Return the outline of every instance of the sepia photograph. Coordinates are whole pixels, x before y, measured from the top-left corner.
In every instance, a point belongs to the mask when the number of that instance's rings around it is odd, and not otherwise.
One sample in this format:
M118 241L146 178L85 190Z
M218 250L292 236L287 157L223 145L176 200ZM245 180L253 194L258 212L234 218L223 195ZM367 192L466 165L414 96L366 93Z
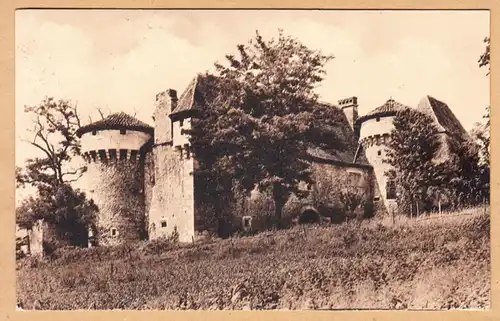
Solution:
M15 13L15 132L16 310L487 310L491 308L490 176L490 10L327 10L18 9Z

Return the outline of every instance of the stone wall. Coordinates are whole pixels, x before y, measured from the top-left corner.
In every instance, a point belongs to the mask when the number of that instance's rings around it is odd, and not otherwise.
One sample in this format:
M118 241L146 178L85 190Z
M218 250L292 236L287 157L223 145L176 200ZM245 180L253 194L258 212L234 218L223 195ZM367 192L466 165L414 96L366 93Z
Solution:
M313 173L313 178L316 182L312 188L312 204L322 215L331 217L335 221L341 221L348 215L362 217L371 215L374 190L371 168L365 167L352 167L319 162L312 163ZM356 209L352 208L346 207L347 197L353 198L361 204Z
M349 215L361 217L373 215L373 196L376 189L375 182L371 168L367 167L352 167L322 162L312 162L314 185L309 187L301 183L303 191L309 191L309 195L301 200L293 194L283 208L282 218L283 224L289 224L300 219L301 215L306 211L313 211L324 217L330 217L333 222L341 222ZM252 217L252 229L265 229L272 220L268 219L274 215L274 202L270 196L262 194L254 190L236 209L235 213L235 227L241 228L244 215ZM347 190L352 192L360 199L360 206L351 213L347 213L341 192Z
M87 191L98 207L99 210L97 222L97 243L100 245L111 245L140 240L144 233L145 209L143 185L144 183L143 173L140 161L126 160L116 160L111 162L92 162L88 164L87 179Z
M195 213L194 204L193 159L185 150L182 152L168 145L155 146L154 152L155 156L155 183L152 191L152 195L151 207L149 213L149 233L150 239L171 236L175 229L179 234L179 242L192 242L194 237L194 219Z
M376 197L378 197L380 201L375 201L376 204L381 201L386 208L386 212L390 212L394 210L396 206L396 202L395 198L388 198L387 187L388 180L385 174L391 167L390 165L384 162L387 152L387 147L386 147L390 140L390 134L393 128L393 117L388 117L374 118L363 122L360 133L360 141L363 145L366 157L373 168L378 190ZM380 206L376 206L378 212L383 212Z
M121 133L121 130L102 130L96 132L94 136L91 132L83 134L81 138L82 154L90 151L107 150L138 150L152 137L148 134L140 131L127 130Z
M45 224L44 225L43 221L39 220L33 224L32 228L28 230L29 246L29 251L31 255L43 255L44 228L43 228Z
M154 154L152 150L148 150L144 155L143 161L144 181L143 185L144 191L145 215L145 225L144 223L146 233L148 232L149 222L149 215L151 207L152 198L153 192L153 188L155 184L155 173Z

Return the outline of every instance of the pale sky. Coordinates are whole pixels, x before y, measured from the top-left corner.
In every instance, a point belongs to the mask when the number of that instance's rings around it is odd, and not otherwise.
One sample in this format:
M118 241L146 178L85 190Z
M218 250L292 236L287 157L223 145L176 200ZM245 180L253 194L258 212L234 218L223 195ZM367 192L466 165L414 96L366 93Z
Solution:
M156 94L168 88L176 89L180 94L196 73L212 70L214 61L223 62L225 54L236 53L236 45L247 42L258 30L265 37L276 36L279 27L311 48L336 56L326 67L328 75L318 90L322 101L333 103L350 96L358 96L360 116L381 105L391 97L406 105L415 106L423 96L428 94L447 103L468 131L474 123L481 120L485 107L489 105L489 79L484 68L478 68L477 60L484 50L483 38L489 35L489 11L336 11L314 10L279 11L199 10L18 10L16 16L16 165L22 165L25 159L33 155L33 150L19 140L30 123L23 112L24 106L39 103L45 95L77 102L85 120L90 112L97 119L96 107L100 107L108 113L122 111L133 114L137 113L138 118L151 124Z

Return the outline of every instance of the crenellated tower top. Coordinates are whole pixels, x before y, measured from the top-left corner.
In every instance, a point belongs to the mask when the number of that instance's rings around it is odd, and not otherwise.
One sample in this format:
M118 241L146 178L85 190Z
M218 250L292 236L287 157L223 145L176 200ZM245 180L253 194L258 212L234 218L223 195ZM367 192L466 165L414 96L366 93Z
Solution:
M140 159L140 152L142 147L153 138L154 128L125 113L121 112L111 115L101 120L82 127L77 131L77 135L81 138L81 146L83 158L88 162L105 162L122 160L135 161Z

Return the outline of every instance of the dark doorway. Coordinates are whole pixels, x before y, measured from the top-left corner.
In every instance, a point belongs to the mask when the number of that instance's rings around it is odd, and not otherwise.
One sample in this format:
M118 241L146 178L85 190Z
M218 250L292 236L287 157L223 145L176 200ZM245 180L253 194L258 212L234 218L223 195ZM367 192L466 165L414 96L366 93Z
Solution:
M306 209L301 215L299 219L299 224L307 224L318 223L319 221L319 215L315 210L311 209Z

